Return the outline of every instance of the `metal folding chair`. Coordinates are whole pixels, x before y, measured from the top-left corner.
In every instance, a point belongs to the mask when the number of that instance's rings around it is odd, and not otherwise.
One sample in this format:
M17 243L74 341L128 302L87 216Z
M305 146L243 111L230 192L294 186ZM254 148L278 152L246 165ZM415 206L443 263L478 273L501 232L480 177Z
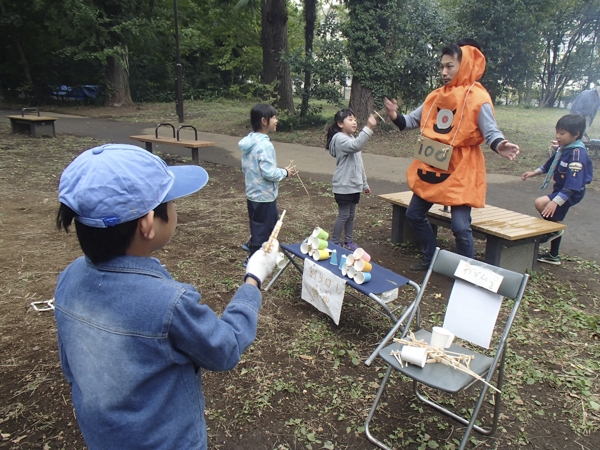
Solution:
M369 366L378 355L389 365L387 369L365 423L365 431L369 440L381 448L386 449L390 448L371 434L370 424L393 370L398 372L413 380L413 394L420 400L434 409L466 426L466 429L459 448L464 450L473 429L484 435L493 435L497 429L501 403L501 397L508 336L522 299L529 276L487 264L437 248L420 290L411 309L413 313L408 319L406 327L396 324L365 363ZM456 353L475 356L469 367L488 383L492 384L492 379L497 373L493 418L487 428L475 424L489 386L468 374L441 363L427 364L422 368L418 366L400 363L393 354L402 350L403 344L396 342L391 343L398 330L403 330L400 338L405 338L411 329L415 329L416 339L431 343L431 332L421 329L414 312L425 306L420 304L427 293L427 285L433 272L455 280L458 267L461 261L493 272L503 277L497 292L505 298L513 299L514 303L506 319L497 319L495 330L500 334L499 322L504 322L500 337L493 340L495 348L487 355L453 343L448 350ZM481 391L474 406L470 417L464 417L434 401L418 388L421 384L445 393L456 394L474 385L479 387ZM503 315L502 308L499 316Z

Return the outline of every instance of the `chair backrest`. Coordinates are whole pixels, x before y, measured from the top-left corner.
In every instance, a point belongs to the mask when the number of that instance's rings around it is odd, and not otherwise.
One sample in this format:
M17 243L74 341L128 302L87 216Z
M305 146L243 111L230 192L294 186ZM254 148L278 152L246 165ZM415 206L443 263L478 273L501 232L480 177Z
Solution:
M503 279L497 293L505 297L513 299L517 298L525 275L518 273L463 256L444 250L440 250L435 259L432 269L435 272L446 276L450 278L457 279L455 273L458 266L461 261L465 261L471 265L481 267L501 275Z

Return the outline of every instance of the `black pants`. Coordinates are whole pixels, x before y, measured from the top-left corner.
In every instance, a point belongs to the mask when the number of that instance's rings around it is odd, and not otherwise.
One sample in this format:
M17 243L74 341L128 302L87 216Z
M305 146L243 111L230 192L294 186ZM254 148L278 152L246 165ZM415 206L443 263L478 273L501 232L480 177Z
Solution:
M247 199L247 204L251 235L250 246L250 255L254 254L269 238L277 222L279 216L276 201L268 202L254 202Z

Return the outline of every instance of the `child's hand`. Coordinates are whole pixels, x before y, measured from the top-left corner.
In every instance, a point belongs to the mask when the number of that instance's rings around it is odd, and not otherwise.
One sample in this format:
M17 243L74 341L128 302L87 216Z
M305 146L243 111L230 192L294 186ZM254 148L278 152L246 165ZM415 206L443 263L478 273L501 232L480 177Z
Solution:
M367 127L372 130L377 124L377 122L374 114L370 114L370 115L367 122Z
M551 217L553 217L554 213L559 205L555 202L553 201L549 201L543 211L541 213L542 217L546 218Z
M526 172L521 176L522 180L526 180L528 178L536 176L536 172L532 171L528 171L530 172Z
M257 251L252 255L248 261L246 269L246 274L251 274L260 279L262 284L265 279L274 269L278 260L279 248L279 242L274 238L269 254L264 251L266 243Z
M288 177L291 177L297 175L297 171L295 165L294 166L291 162L289 165L285 167L285 169L288 173Z
M370 187L367 187L364 191L365 194L371 194L371 190Z

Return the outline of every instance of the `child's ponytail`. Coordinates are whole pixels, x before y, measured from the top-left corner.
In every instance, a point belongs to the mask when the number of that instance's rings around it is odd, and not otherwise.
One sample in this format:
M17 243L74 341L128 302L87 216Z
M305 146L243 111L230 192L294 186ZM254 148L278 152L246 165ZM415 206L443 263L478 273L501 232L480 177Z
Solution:
M326 144L325 149L329 150L329 146L332 139L334 135L341 131L341 129L337 123L343 122L348 116L355 116L354 112L351 109L347 108L339 111L335 114L333 124L329 128L327 134Z

